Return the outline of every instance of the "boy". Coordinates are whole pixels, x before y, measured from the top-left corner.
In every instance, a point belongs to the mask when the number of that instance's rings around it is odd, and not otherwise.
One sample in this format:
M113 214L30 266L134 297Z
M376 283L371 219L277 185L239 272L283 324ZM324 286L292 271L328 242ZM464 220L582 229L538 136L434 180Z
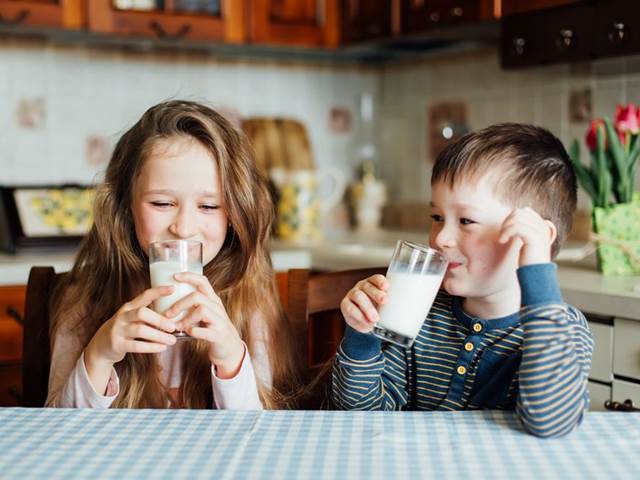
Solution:
M379 274L357 283L340 303L347 327L333 367L332 395L338 408L382 410L454 410L488 408L515 409L527 431L542 438L566 434L579 423L589 403L587 383L592 353L592 339L583 313L563 302L556 275L556 266L551 262L571 227L577 192L576 176L561 142L546 130L528 125L498 124L469 134L440 152L430 178L432 188L430 246L443 252L450 262L441 289L413 346L407 349L384 343L369 333L379 318L376 307L384 303L389 281Z

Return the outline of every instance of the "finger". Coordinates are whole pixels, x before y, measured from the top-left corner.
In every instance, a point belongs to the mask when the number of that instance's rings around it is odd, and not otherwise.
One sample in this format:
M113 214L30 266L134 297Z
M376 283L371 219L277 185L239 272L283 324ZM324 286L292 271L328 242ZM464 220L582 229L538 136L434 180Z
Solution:
M202 324L209 325L215 322L216 315L207 307L203 305L199 305L199 306L191 309L186 316L179 321L176 326L180 330L186 330L194 326Z
M172 320L163 315L157 313L147 307L140 307L135 313L135 317L132 322L143 322L157 329L169 332L175 331L176 327L175 321Z
M377 274L372 276L367 279L367 282L376 286L381 290L385 291L387 290L389 286L389 282L387 278L383 275L381 274Z
M355 304L359 310L363 315L365 320L369 323L374 324L379 321L379 316L377 310L369 296L361 290L352 290L350 294L349 293L349 298L353 304Z
M362 291L366 293L377 305L382 305L386 300L387 295L386 292L382 290L377 286L371 283L365 283L362 287Z
M163 313L167 318L171 318L183 311L186 310L197 307L204 304L212 304L211 299L199 292L193 292L178 300L168 309Z
M196 326L192 326L185 330L187 334L196 339L200 339L212 343L215 341L215 336L211 329Z
M190 272L182 272L174 275L174 277L177 281L190 284L196 288L196 290L209 297L213 296L217 297L207 277L203 275Z
M173 345L176 341L176 337L173 335L162 331L143 323L133 323L128 326L125 335L130 340L143 340L149 342L167 345Z
M126 311L134 310L138 308L150 306L149 305L154 301L164 296L167 296L173 293L174 287L170 285L165 286L161 286L150 288L146 290L136 297L123 305L123 309Z
M363 313L356 304L355 304L346 296L341 303L341 311L347 323L356 330L364 333L371 330L372 326L366 319Z
M128 340L125 345L127 352L132 353L159 353L164 351L167 349L167 345L163 344L143 341L135 340Z

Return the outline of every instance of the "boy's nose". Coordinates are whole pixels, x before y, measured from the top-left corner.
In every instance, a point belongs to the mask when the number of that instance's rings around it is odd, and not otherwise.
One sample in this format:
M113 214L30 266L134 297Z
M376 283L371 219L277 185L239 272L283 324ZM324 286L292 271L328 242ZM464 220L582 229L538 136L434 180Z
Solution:
M189 238L194 236L197 234L195 221L192 214L185 208L181 208L178 212L169 228L170 233L171 233L179 238Z
M455 246L455 235L453 231L445 226L444 226L434 235L433 241L436 247L440 249L446 248L450 248Z

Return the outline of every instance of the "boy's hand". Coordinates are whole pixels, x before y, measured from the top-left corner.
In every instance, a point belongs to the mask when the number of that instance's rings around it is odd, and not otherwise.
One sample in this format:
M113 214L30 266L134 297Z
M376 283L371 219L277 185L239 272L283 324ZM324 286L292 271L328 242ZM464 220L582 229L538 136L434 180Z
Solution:
M547 263L551 261L551 247L557 235L557 231L555 226L551 221L543 219L538 213L529 207L514 209L503 222L498 240L502 244L512 241L515 248L519 249L519 267L541 263Z
M389 283L385 276L377 274L357 283L347 294L341 302L340 307L346 322L354 329L362 333L367 333L372 331L374 325L380 320L377 307L382 305L386 300L386 292L389 287Z

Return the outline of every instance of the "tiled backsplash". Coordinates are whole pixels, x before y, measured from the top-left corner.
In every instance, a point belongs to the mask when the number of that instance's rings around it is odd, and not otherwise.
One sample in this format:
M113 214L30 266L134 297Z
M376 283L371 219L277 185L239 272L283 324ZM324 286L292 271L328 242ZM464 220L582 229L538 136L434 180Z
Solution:
M109 151L121 134L138 119L147 108L160 101L171 98L183 98L208 102L234 116L285 116L301 120L307 126L316 165L335 165L351 177L356 166L355 155L358 139L357 113L360 95L366 91L377 97L381 76L373 70L262 62L222 61L209 56L167 53L137 53L93 49L77 46L68 47L21 40L0 40L0 184L33 184L95 181L106 165L100 165L105 142ZM331 110L337 107L351 111L356 125L346 132L333 132L331 126Z
M640 72L637 58L622 58L575 65L565 65L514 71L501 70L497 51L487 50L432 59L417 65L387 67L382 75L380 119L379 123L381 143L382 170L389 183L391 198L401 203L427 202L429 197L429 180L433 159L430 151L427 120L429 106L443 102L465 102L468 119L468 128L475 129L505 121L534 123L546 127L559 137L567 147L576 137L582 144L585 161L587 153L582 142L588 126L588 120L572 121L569 112L571 92L582 92L583 103L585 90L590 92L591 114L596 117L614 115L616 104L622 102L640 102ZM590 209L590 201L580 189L579 208Z
M497 51L484 50L437 57L417 63L364 69L303 64L219 60L210 56L168 53L135 53L75 46L56 46L36 41L4 40L0 42L0 184L33 184L69 182L92 182L104 168L104 160L117 138L151 105L168 98L184 98L207 101L234 116L288 116L306 123L317 166L334 165L351 177L360 161L358 154L369 140L375 142L380 172L388 184L391 203L420 203L428 201L431 158L427 123L429 107L447 102L463 104L469 128L474 129L504 121L530 122L546 126L568 145L573 138L583 139L588 121L570 120L569 108L571 93L581 92L580 101L590 103L593 116L613 115L616 102L640 102L640 77L637 58L617 59L573 66L556 66L511 72L500 69ZM371 124L363 124L359 101L364 92L372 95L375 116ZM588 209L589 201L581 192L579 205Z

